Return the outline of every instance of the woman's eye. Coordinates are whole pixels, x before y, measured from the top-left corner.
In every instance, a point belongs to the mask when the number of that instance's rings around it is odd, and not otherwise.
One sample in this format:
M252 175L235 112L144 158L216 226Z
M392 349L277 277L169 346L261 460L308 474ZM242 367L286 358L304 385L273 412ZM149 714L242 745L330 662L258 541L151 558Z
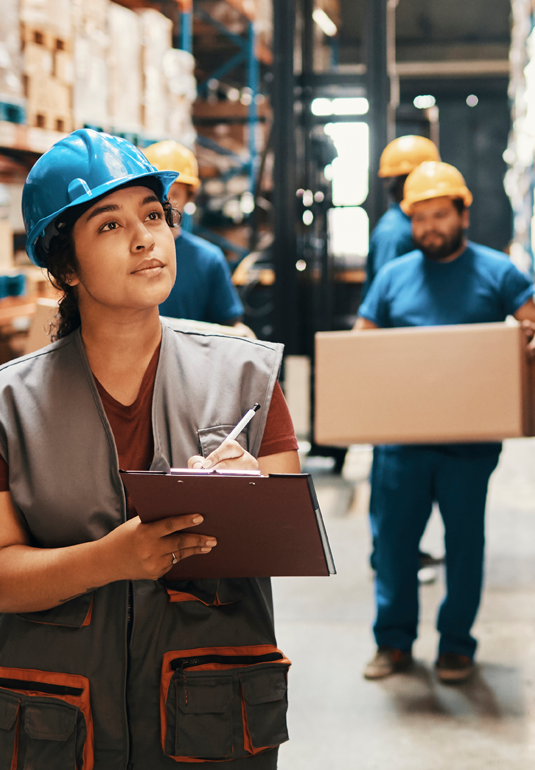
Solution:
M156 221L161 220L163 216L163 212L157 211L149 212L148 219L152 221Z
M101 227L101 232L106 231L113 230L117 229L119 225L118 224L117 222L108 222Z

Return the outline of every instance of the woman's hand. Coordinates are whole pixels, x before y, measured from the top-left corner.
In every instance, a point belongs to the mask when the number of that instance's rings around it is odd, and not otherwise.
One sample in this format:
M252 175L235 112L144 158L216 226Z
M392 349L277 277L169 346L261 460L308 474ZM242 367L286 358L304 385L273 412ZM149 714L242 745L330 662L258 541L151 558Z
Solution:
M215 450L205 458L201 456L193 456L188 461L188 468L198 469L239 470L259 470L259 465L256 459L250 454L236 441L227 439Z
M156 522L144 523L137 517L125 522L100 541L107 550L107 558L112 559L117 568L116 580L127 579L131 580L144 579L156 580L170 570L173 564L173 554L178 561L193 555L209 553L217 543L214 537L192 533L180 533L183 529L198 525L204 520L198 513L165 518Z

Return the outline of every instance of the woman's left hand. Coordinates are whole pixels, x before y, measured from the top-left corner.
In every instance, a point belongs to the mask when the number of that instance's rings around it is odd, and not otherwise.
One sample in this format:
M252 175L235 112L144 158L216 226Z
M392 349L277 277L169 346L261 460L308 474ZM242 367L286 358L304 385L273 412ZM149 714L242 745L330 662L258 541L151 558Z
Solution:
M193 456L188 461L188 468L199 469L238 470L259 470L259 465L256 459L250 454L235 440L225 440L218 448L205 458L201 456Z

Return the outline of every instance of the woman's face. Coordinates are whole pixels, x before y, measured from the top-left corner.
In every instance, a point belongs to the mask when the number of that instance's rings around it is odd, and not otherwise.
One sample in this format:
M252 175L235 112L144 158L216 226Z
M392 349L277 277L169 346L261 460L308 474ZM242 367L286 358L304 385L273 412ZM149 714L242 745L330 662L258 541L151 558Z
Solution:
M70 282L71 286L78 286L78 299L81 310L89 304L96 304L109 309L148 309L158 305L166 299L172 288L176 275L176 260L173 233L166 222L163 208L155 193L147 187L135 186L114 191L99 201L76 221L73 231L74 244L78 267Z

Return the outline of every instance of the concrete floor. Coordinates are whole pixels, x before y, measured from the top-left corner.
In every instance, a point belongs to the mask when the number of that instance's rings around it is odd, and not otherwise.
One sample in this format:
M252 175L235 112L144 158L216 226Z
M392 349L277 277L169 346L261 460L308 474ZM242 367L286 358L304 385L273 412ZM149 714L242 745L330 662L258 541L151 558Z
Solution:
M507 441L499 466L492 479L488 505L486 589L475 630L479 643L477 673L469 683L453 688L436 683L433 671L437 640L434 621L443 592L443 574L434 585L421 586L421 635L414 649L417 664L411 673L399 674L377 683L362 680L362 668L375 650L370 626L374 615L372 574L368 565L370 546L367 517L367 451L351 455L344 472L352 481L315 473L316 484L338 571L334 578L274 579L275 609L279 645L294 662L290 674L290 742L281 747L279 769L284 770L527 770L535 767L535 439ZM422 544L436 555L443 553L441 520L435 511Z

